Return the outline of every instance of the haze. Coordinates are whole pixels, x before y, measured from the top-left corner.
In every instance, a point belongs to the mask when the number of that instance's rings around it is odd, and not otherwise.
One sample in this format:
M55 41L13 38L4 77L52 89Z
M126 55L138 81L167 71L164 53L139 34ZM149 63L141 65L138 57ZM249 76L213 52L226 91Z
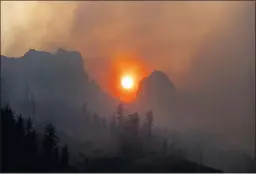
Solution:
M183 129L203 129L213 132L217 139L228 147L233 147L253 156L254 151L255 81L255 1L217 2L210 1L202 2L178 2L172 1L152 2L130 2L126 1L114 2L13 2L1 2L1 54L6 56L19 57L32 48L40 50L53 51L60 47L69 50L79 51L85 60L85 68L93 78L97 80L105 91L115 96L112 82L115 74L113 67L117 57L126 57L138 63L143 71L143 78L153 70L160 70L166 73L177 88L180 107L184 111L179 115L189 115L192 119L187 119L176 127Z

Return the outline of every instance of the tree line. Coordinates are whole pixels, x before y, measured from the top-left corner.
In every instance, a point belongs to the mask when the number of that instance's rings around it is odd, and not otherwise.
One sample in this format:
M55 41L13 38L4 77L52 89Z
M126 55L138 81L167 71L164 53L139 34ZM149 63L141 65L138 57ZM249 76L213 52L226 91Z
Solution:
M45 126L43 136L35 130L33 123L30 117L26 119L19 115L17 117L9 106L4 106L6 107L1 108L1 124L2 146L2 172L69 172L74 169L69 165L69 153L67 144L61 147L60 148L59 144L59 139L56 133L54 126L50 123Z
M83 132L87 132L86 136L91 134L97 138L95 139L100 139L108 134L109 136L104 140L100 150L100 156L92 157L85 153L82 160L78 163L82 165L71 164L69 149L67 145L62 145L55 128L51 123L45 124L43 132L38 132L35 128L33 122L30 117L25 118L20 114L18 115L14 114L13 110L8 106L1 108L1 123L2 145L2 172L108 172L147 171L152 169L144 166L149 165L156 171L178 171L182 169L182 166L190 166L184 160L181 149L175 149L174 145L169 145L167 139L154 134L153 128L154 122L153 112L149 111L145 114L145 118L142 122L139 113L125 114L123 104L120 104L112 118L106 119L96 114L91 115L88 110L84 109L85 119L81 124L84 124ZM170 160L179 162L177 164L165 164L165 167L153 166L161 161L162 163ZM136 163L137 160L148 160L142 167ZM116 150L105 156L104 152L108 152L111 148ZM99 134L92 134L99 129L101 129ZM172 168L172 165L175 165L178 169ZM111 146L106 146L109 141ZM96 142L93 146L100 144ZM101 133L101 137L96 137Z
M57 135L56 130L51 123L45 125L43 133L37 131L34 126L31 117L25 118L20 114L16 115L14 111L7 105L1 109L1 124L2 146L2 172L60 172L75 171L75 168L70 165L69 160L69 153L67 145L61 146L59 144L59 139ZM89 112L85 111L85 115L87 114L85 125L91 124L94 127L100 127L104 131L109 130L111 136L115 137L118 144L117 155L125 157L128 156L133 156L142 152L142 146L141 131L143 134L144 138L150 139L152 132L153 118L153 114L150 110L146 115L146 120L141 130L140 125L140 118L137 112L129 115L125 115L123 106L121 103L117 108L117 112L113 115L112 120L107 120L94 113L91 119L87 116Z

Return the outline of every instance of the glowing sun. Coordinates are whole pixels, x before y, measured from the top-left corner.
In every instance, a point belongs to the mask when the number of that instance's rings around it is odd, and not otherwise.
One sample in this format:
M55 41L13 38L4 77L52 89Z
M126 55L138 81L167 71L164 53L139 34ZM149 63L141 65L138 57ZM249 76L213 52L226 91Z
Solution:
M132 89L134 86L134 81L132 77L128 76L125 76L121 78L121 84L124 89Z

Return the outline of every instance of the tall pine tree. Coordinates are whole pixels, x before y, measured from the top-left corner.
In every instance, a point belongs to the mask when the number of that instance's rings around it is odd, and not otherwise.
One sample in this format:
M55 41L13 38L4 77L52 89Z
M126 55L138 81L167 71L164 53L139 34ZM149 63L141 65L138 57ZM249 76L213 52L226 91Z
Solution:
M44 165L44 170L45 168L46 172L51 172L56 171L58 163L58 138L56 134L56 132L52 124L47 124L45 128L45 133L43 138L42 147L42 161Z

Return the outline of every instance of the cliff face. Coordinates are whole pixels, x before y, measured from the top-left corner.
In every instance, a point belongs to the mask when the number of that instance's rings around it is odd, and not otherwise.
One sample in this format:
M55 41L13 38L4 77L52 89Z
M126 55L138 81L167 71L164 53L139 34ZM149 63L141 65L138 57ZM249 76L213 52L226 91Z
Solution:
M100 87L90 80L88 75L84 68L84 61L79 52L71 52L60 49L54 54L42 51L30 50L21 57L19 58L9 58L1 55L1 85L3 94L2 98L4 102L7 102L15 108L17 112L21 112L27 115L33 115L32 110L32 103L35 103L37 120L43 121L46 120L53 120L62 119L75 120L74 117L79 120L79 117L82 117L82 107L86 102L91 112L99 112L99 114L108 113L113 110L116 102L113 98L104 93Z
M142 80L139 85L139 89L137 93L137 106L139 106L142 110L146 111L147 110L153 110L156 116L156 121L164 122L168 120L173 112L175 100L175 87L173 83L167 76L167 75L160 71L154 71L147 77Z
M85 102L90 113L96 112L100 115L105 116L112 115L120 101L116 100L103 91L96 81L91 80L84 68L85 63L79 52L68 51L60 49L54 54L46 52L34 50L30 50L19 58L9 58L1 55L1 72L2 98L4 102L8 102L16 111L31 116L35 115L36 120L43 121L49 120L57 122L55 124L77 123L83 116L83 107ZM137 107L132 109L140 111L152 110L159 117L155 121L170 117L167 113L171 113L175 99L175 89L174 85L168 77L162 72L158 71L154 71L140 82L135 103Z
M153 102L153 99L155 99L159 101L164 102L167 100L172 100L174 96L175 90L174 84L173 84L167 76L167 75L160 71L153 71L149 76L145 78L140 82L139 89L137 93L138 100L145 100L151 102Z

